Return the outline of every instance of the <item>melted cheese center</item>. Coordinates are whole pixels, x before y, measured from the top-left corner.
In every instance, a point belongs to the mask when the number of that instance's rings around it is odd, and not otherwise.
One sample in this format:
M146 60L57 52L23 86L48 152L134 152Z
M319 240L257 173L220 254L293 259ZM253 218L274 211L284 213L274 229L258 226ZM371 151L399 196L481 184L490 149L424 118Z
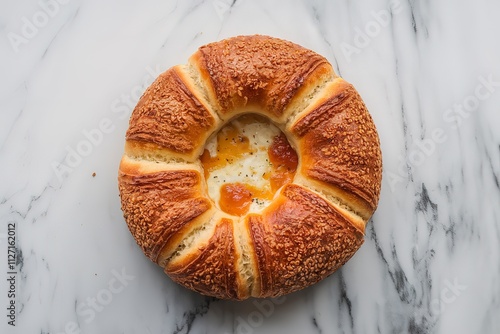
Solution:
M259 212L269 204L277 190L286 184L292 182L298 163L298 158L296 153L290 145L285 135L275 126L263 117L255 115L244 115L234 120L224 127L213 137L207 142L204 152L200 158L204 169L210 197L220 209L231 215L241 216L249 212Z

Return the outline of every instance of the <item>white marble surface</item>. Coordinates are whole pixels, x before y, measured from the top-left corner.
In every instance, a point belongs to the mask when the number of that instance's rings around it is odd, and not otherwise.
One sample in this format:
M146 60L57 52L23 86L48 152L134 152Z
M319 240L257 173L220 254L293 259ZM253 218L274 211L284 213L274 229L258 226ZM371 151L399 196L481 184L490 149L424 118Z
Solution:
M0 274L1 333L443 333L492 334L500 332L500 46L499 0L293 1L214 0L202 1L114 1L50 0L41 3L37 0L9 1L0 2ZM232 302L202 297L172 283L161 269L146 259L131 237L121 214L117 186L117 169L130 113L139 95L160 71L184 61L198 46L233 35L264 33L291 40L325 55L343 77L358 88L370 110L380 133L384 163L384 183L379 207L367 229L365 244L346 266L318 285L277 300ZM15 225L17 260L12 270L8 266L9 226ZM15 327L8 325L9 302L15 301ZM9 272L14 271L15 297L9 297Z

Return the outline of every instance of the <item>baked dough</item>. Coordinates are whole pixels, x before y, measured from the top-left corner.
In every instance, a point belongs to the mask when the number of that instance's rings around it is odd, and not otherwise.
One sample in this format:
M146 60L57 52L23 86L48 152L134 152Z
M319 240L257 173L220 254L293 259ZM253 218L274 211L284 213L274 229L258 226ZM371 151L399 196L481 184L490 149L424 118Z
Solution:
M200 47L190 58L187 64L174 66L159 76L141 97L131 116L118 178L122 209L130 231L145 254L162 268L175 281L202 294L224 299L244 299L250 297L276 297L307 287L327 277L351 258L363 242L365 226L378 204L382 174L382 164L379 140L375 126L361 98L353 86L335 74L329 62L319 54L291 42L262 35L234 37ZM207 141L232 120L248 112L263 116L282 131L298 155L298 166L292 180L277 190L269 205L258 212L249 212L239 216L225 212L210 198L203 166L200 161Z

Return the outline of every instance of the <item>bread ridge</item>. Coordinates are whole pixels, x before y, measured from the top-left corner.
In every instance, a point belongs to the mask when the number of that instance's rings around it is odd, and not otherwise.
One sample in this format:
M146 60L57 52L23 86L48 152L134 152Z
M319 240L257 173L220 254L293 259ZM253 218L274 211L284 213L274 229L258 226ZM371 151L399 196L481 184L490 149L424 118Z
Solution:
M206 185L203 181L203 173L200 166L192 164L164 163L134 159L124 156L120 162L118 179L122 209L128 226L132 234L145 253L152 261L157 262L158 257L165 247L169 247L177 235L192 224L196 224L203 219L205 213L213 208L213 204L206 196Z
M351 258L363 242L364 233L353 224L348 217L341 212L323 197L300 185L292 183L283 187L279 193L277 199L261 214L248 215L248 217L254 249L257 256L260 280L260 291L255 293L254 297L275 297L305 288L325 278Z
M238 218L215 212L217 209L213 206L177 232L172 242L162 247L157 258L153 260L165 268L168 274L170 264L177 263L179 268L193 262L193 253L201 247L205 247L218 231L231 231L232 237L223 240L233 243L229 249L233 252L236 287L230 292L220 294L220 298L244 299L250 296L261 297L261 273L256 264L258 262L254 242L251 237L246 217ZM174 69L179 78L194 97L212 116L214 121L209 130L203 135L204 141L215 133L232 119L248 112L256 112L267 117L286 134L291 144L296 150L301 145L298 137L290 134L293 125L306 116L329 97L332 85L343 83L342 79L338 78L333 71L319 67L315 82L290 99L282 114L287 116L279 117L260 110L255 110L253 105L233 110L229 117L223 114L213 91L200 69L199 61L200 53L195 53L186 65L176 65ZM212 201L208 195L201 165L198 158L205 145L199 145L198 149L188 154L173 152L156 143L143 140L126 139L123 169L127 171L127 163L145 165L135 171L138 174L144 173L144 175L158 173L163 171L182 172L189 170L195 171L201 175L201 193L208 201ZM320 182L311 180L298 172L293 182L306 189L331 205L357 229L362 233L371 214L359 209L358 199L341 192L332 192ZM210 233L203 238L190 244L180 255L172 256L176 249L199 229L207 227ZM230 229L226 226L230 221L233 227ZM122 173L122 163L119 169ZM250 287L244 285L249 282Z
M362 217L367 222L377 207L380 193L380 181L382 177L382 158L378 134L372 118L359 94L352 85L341 78L337 78L332 82L327 84L324 90L310 105L287 124L287 132L292 133L299 144L299 151L302 158L302 172L316 188L321 188L321 192L340 198L343 202L347 203L353 212Z

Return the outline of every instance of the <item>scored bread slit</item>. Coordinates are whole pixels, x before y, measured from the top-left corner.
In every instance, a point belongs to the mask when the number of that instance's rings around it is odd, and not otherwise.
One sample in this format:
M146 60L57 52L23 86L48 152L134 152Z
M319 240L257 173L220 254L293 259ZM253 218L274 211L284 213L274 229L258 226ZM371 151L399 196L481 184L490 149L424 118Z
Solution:
M182 260L192 249L204 244L208 243L215 230L217 224L216 223L220 217L213 211L210 212L211 217L200 224L192 226L180 236L179 240L176 246L169 248L173 249L168 252L164 249L162 252L167 253L160 257L158 263L166 269L171 264Z
M333 206L340 212L345 216L347 216L353 224L355 226L364 234L365 226L367 221L359 211L355 209L353 204L348 200L346 198L342 198L342 194L336 194L321 189L321 187L314 184L314 181L307 180L303 177L296 178L294 183L299 185L311 191L324 199Z
M304 96L301 101L295 102L291 107L291 111L284 126L286 129L292 124L300 117L302 113L309 109L310 106L317 102L317 100L324 96L326 90L329 84L331 84L339 78L335 76L326 76L316 85L308 92Z
M176 164L180 164L191 165L193 162L188 161L184 158L179 156L175 156L171 154L164 154L158 153L158 149L147 149L144 145L139 149L135 148L130 142L126 144L125 151L125 155L129 158L133 160L140 161L145 161L157 163Z
M306 84L297 94L286 107L283 113L284 118L282 124L285 127L299 114L310 106L317 96L323 91L327 84L333 81L338 77L333 70L330 65L325 66L321 64L314 69L307 79L313 83L309 85Z
M245 220L240 218L240 219L235 225L234 231L235 235L234 239L236 244L235 247L237 254L236 271L240 276L241 281L237 284L240 285L240 292L242 288L246 290L244 293L246 297L258 295L260 289L256 280L258 270L257 268L256 259L251 254L251 250L253 247L250 235L249 235Z
M190 58L188 64L180 65L177 67L186 75L182 78L186 81L189 81L190 85L187 86L192 88L193 93L198 97L202 99L204 103L210 107L210 111L213 115L217 117L218 121L222 121L217 104L215 97L210 94L209 88L203 80L202 75L199 68L195 65Z

